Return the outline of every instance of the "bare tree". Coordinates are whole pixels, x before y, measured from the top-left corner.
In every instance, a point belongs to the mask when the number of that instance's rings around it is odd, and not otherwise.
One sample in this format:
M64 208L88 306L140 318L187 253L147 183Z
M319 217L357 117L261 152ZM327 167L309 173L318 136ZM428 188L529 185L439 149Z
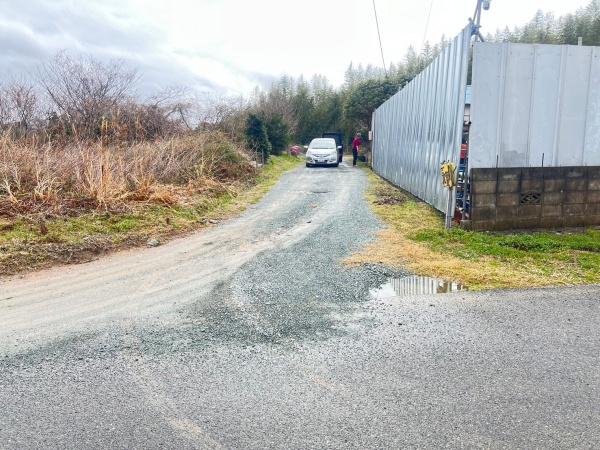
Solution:
M7 96L5 94L5 87L0 84L0 128L4 128L8 125L10 120L11 112Z
M138 78L136 69L128 69L122 61L114 60L104 63L90 57L73 58L64 52L60 52L50 61L42 65L38 72L40 84L58 111L61 120L66 120L74 132L84 137L91 137L95 135L100 127L102 119L115 113L120 105L129 99L133 87Z
M133 89L138 78L136 70L129 68L121 61L102 62L87 56L74 57L64 52L59 52L50 60L40 66L37 73L39 86L25 83L12 83L0 88L0 127L19 130L19 137L36 130L42 139L69 141L73 139L100 139L102 143L119 142L131 142L163 137L194 130L218 130L238 138L243 135L244 124L249 104L243 97L230 97L213 93L193 94L188 87L167 87L143 102L134 94ZM42 108L44 112L44 121L40 120Z
M26 134L33 129L34 123L39 117L39 105L38 96L34 85L25 81L19 81L13 80L4 86L0 87L0 124L5 128L9 127L15 132L20 135Z
M204 130L213 130L217 129L225 132L235 137L243 129L245 120L245 113L248 107L247 102L241 97L233 97L210 93L205 93L196 99L195 106L195 115L197 119L199 129Z
M20 128L26 131L29 131L33 125L33 123L37 116L38 110L38 98L36 94L35 87L31 84L13 82L6 87L6 94L12 108L13 114Z
M171 86L162 90L150 98L148 106L152 107L162 112L164 119L172 121L188 130L193 130L193 117L191 95L189 89L181 86Z

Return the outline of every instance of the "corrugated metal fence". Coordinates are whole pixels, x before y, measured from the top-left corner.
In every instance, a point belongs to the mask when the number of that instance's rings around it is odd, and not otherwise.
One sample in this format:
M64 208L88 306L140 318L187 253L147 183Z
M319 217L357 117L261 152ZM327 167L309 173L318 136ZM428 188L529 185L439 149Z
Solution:
M472 28L469 24L431 64L404 88L380 106L373 114L373 168L380 175L396 185L410 192L429 203L441 211L445 211L447 204L447 192L442 185L440 173L440 165L444 160L458 163L462 132L469 50Z
M559 166L581 166L600 165L600 47L476 42L474 46L471 116L469 168L518 167Z

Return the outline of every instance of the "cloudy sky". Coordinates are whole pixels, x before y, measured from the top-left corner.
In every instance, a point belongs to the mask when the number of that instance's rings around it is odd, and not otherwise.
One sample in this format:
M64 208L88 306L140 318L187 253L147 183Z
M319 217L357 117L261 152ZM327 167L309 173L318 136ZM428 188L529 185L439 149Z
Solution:
M140 69L142 89L147 92L169 85L189 86L195 89L231 93L249 93L255 85L266 85L281 74L310 76L316 73L326 75L333 84L341 84L347 63L380 64L380 55L371 0L49 0L0 0L0 78L19 76L23 73L34 73L37 64L62 49L75 53L88 53L102 59L114 57L124 59ZM410 44L420 49L424 38L436 42L442 35L453 36L460 31L473 11L476 0L376 0L386 62L401 60ZM560 15L585 5L590 0L492 0L492 6L483 19L484 32L525 23L539 8ZM426 24L431 6L431 14L426 33Z

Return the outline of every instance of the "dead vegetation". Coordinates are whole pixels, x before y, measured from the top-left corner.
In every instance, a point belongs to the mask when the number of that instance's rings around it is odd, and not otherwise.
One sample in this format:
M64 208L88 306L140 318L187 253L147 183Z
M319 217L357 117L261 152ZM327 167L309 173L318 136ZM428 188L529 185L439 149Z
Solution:
M39 66L37 79L15 80L0 86L0 217L11 220L36 215L42 219L79 215L86 212L102 210L115 213L129 212L135 203L143 202L166 205L185 203L186 195L202 193L214 194L227 191L232 183L251 178L255 170L244 148L230 136L219 130L219 123L225 116L203 115L202 120L216 125L210 130L193 129L192 103L181 88L166 88L143 101L134 95L138 72L119 60L101 61L86 56L74 57L62 52Z
M374 187L373 196L373 203L377 205L401 205L407 201L407 196L400 191L396 189L390 189L392 187L384 184L382 185L378 185Z
M158 140L122 145L104 145L99 142L75 142L64 146L48 143L37 146L33 143L14 139L7 135L0 137L0 217L9 218L36 214L48 217L61 216L74 216L86 211L99 209L114 212L127 212L130 202L146 202L168 205L182 203L188 193L219 193L227 190L229 185L253 176L255 169L241 148L218 132L195 133Z
M296 159L278 158L265 170L258 170L239 135L239 104L215 99L200 105L181 88L169 87L143 100L135 95L137 72L120 61L100 61L60 53L39 67L37 79L16 80L0 85L0 276L53 264L85 261L107 251L167 238L212 223L214 215L224 215L258 198L265 187L284 170L296 164Z
M66 185L76 189L61 191L58 187L55 195L44 198L36 198L32 191L19 191L11 202L5 195L0 195L1 203L10 213L0 215L0 276L56 265L88 261L108 252L134 246L144 245L152 241L159 244L174 236L208 226L239 212L260 199L284 172L296 166L301 160L286 156L272 158L267 167L258 172L249 162L233 163L221 158L208 158L193 173L186 169L176 179L178 184L162 184L166 181L159 176L153 184L144 184L142 188L134 183L129 184L112 174L110 178L113 188L93 191L103 193L101 197L78 197L79 189L74 183ZM210 166L213 174L221 174L222 178L208 177ZM197 174L191 179L189 173Z
M109 145L78 142L63 146L47 144L39 146L4 135L0 140L0 274L8 274L52 264L86 261L106 252L143 243L151 237L159 236L163 238L204 225L203 219L206 213L251 186L256 178L256 169L241 149L219 132L197 133L127 145Z

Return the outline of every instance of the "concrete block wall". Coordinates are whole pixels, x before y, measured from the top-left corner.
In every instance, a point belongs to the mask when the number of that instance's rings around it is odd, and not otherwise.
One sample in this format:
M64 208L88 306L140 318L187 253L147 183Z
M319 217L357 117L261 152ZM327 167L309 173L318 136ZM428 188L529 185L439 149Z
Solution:
M503 168L481 168L471 169L470 177L471 195L471 228L475 230L497 230L591 226L600 225L600 166L580 166L578 167L543 167Z

